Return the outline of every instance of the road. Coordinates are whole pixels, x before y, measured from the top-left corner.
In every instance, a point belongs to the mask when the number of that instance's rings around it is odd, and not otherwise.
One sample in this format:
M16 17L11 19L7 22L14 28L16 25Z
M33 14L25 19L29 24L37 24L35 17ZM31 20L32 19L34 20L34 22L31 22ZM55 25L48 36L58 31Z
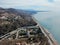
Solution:
M13 35L14 34L18 33L20 30L25 30L27 28L39 28L36 26L28 26L26 27L21 27L17 29L6 34L0 37L0 41L9 37ZM19 34L15 35L17 36Z

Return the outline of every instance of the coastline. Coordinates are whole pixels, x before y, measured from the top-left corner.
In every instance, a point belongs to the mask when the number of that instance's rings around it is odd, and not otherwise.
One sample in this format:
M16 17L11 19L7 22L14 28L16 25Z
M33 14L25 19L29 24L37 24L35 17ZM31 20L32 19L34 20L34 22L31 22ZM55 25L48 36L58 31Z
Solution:
M38 23L36 19L32 16L33 20L38 24L36 25L40 27L42 32L47 38L50 44L51 45L59 45L57 41L55 40L53 36L48 30Z

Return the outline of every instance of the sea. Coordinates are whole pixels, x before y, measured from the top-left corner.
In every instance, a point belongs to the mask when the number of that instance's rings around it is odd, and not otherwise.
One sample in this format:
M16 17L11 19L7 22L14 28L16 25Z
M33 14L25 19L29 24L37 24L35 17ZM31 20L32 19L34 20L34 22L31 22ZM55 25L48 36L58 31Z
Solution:
M33 15L34 18L35 16L35 18L38 22L38 23L44 27L52 34L56 41L60 44L60 13L54 12L55 11L51 11L47 12L38 12L38 13Z

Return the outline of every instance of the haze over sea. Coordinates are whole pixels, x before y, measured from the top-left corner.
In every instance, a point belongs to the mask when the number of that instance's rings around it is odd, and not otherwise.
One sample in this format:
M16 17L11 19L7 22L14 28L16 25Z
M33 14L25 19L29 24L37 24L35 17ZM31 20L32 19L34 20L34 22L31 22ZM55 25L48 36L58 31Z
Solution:
M38 12L37 14L33 15L40 24L47 29L48 29L49 32L52 33L52 34L59 44L60 42L60 13L51 11L52 12Z

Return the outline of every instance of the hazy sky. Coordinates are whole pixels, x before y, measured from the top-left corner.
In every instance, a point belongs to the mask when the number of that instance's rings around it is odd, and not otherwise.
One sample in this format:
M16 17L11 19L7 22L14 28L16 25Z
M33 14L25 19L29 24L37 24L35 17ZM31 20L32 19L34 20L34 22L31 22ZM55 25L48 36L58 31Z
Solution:
M55 7L56 8L60 7L60 0L0 0L0 7L9 8L16 8L29 9L42 10L48 10L52 7L53 9Z

